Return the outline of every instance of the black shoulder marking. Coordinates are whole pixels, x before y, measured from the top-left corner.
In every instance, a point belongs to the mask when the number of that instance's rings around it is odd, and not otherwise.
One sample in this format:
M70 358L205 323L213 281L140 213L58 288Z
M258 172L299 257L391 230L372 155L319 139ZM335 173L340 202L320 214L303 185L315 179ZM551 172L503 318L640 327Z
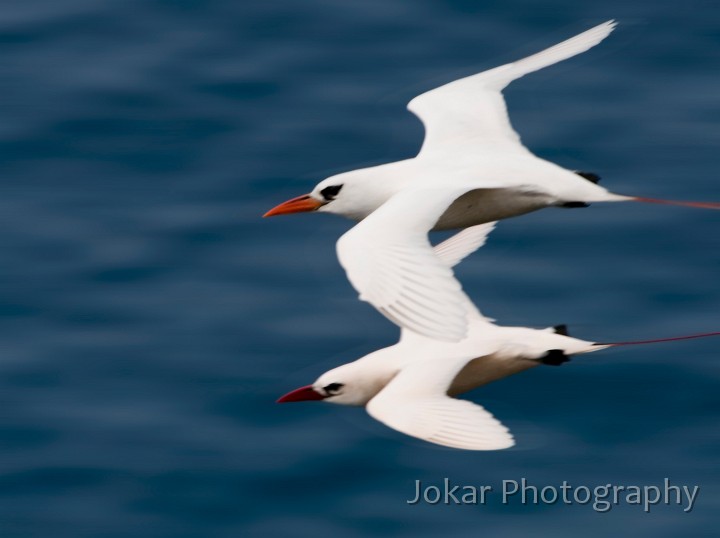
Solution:
M562 364L570 361L570 357L565 354L563 350L555 349L549 351L539 360L543 364L553 366L559 366Z
M569 336L568 329L566 324L561 324L553 327L555 333L561 335L565 336Z
M561 204L560 203L560 207L567 208L582 208L589 207L589 204L588 204L584 202L566 202Z
M579 171L575 171L576 174L591 182L595 184L598 184L601 178L600 176L594 173L590 172Z

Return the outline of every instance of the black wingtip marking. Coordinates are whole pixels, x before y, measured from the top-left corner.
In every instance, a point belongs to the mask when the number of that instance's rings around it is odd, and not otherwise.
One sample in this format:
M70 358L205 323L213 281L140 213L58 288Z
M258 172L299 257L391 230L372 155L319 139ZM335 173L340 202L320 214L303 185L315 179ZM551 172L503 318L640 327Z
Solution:
M594 173L590 172L579 171L575 171L576 174L591 182L595 184L598 184L601 178L600 176Z
M565 363L570 361L570 357L565 354L563 350L555 349L549 351L539 360L543 364L553 366L559 366Z
M569 336L568 328L566 324L561 324L553 327L555 333L561 335L565 336Z
M560 207L567 208L584 208L589 207L589 204L588 204L584 202L565 202L560 205Z

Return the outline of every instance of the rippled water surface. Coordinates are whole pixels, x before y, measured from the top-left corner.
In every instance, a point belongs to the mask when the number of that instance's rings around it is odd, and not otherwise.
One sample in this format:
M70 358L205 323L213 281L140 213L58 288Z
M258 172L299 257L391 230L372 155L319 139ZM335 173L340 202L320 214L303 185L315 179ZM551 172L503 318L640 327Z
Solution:
M587 54L515 82L506 93L515 126L533 151L566 167L596 172L616 192L680 199L720 200L720 12L714 2L534 2L370 0L176 1L10 0L0 11L0 57L4 73L0 103L0 211L3 260L0 336L0 533L1 537L460 536L716 536L720 494L719 448L720 357L713 339L620 349L580 358L561 368L540 368L471 394L513 430L519 446L502 452L476 453L437 448L390 431L358 410L318 404L275 406L281 393L312 381L325 370L393 342L395 328L356 297L334 257L334 241L350 224L332 216L311 215L262 220L260 214L334 172L412 156L422 140L421 124L403 108L412 96L443 82L532 53L612 17L622 24L609 40ZM503 223L486 246L458 269L464 284L484 312L503 323L539 327L565 322L578 337L599 340L639 339L717 330L720 325L720 212L610 203L581 210L548 210ZM664 480L701 487L695 509L661 505L648 513L625 504L601 515L588 506L502 504L498 495L483 506L408 506L416 478L435 485L447 477L459 484L494 486L524 477L535 485L659 485Z

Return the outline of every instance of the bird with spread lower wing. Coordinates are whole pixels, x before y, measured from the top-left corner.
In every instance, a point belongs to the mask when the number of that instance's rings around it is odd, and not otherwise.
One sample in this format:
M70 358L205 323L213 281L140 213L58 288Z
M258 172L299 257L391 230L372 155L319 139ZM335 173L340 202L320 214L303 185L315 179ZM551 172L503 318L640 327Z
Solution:
M461 342L451 343L422 336L403 329L398 343L324 373L312 384L295 390L281 397L279 403L316 400L348 405L365 406L370 415L391 428L411 436L444 446L472 450L492 450L508 448L514 445L514 439L509 430L480 405L453 397L486 384L543 364L556 366L568 361L570 356L596 351L614 346L648 343L720 335L716 333L634 342L596 343L567 336L565 325L541 330L522 327L504 327L496 325L477 310L467 297L463 295L468 328L467 336ZM494 223L488 223L468 228L435 247L434 252L440 264L450 268L483 244Z
M336 175L319 183L311 193L290 200L268 211L265 216L313 211L339 214L360 222L340 239L337 246L338 256L360 298L369 302L397 325L425 336L451 342L458 342L467 336L466 302L460 298L460 286L449 267L436 259L427 237L428 231L463 228L519 215L547 207L582 207L594 202L635 201L674 204L720 209L720 203L678 202L615 194L598 185L595 174L572 171L537 157L524 147L509 121L502 91L513 80L586 51L601 42L616 26L615 21L608 21L554 46L521 60L452 82L418 96L410 101L408 108L422 120L426 133L421 150L414 158Z

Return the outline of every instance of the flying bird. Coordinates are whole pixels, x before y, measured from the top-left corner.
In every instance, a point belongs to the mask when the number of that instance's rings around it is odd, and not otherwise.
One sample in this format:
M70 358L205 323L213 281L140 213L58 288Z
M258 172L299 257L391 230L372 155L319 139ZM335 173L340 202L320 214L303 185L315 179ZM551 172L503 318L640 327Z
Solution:
M713 203L668 201L615 194L598 185L596 174L568 170L535 156L524 147L509 120L501 91L513 80L586 51L599 43L612 32L617 24L611 20L534 55L445 85L415 97L407 107L423 121L426 132L421 150L415 158L335 175L320 182L311 193L290 200L271 209L264 217L309 211L335 213L360 222L337 242L337 250L340 261L361 299L369 302L394 323L422 335L450 342L460 341L467 336L466 302L461 297L460 286L449 267L436 259L427 236L428 231L464 228L527 213L548 206L583 207L593 202L614 201L641 201L720 209L720 204Z
M618 24L613 20L609 20L574 37L526 58L451 82L414 97L406 107L421 120L425 128L425 137L419 153L413 158L338 174L321 181L310 193L288 200L265 213L265 217L302 212L327 212L360 221L399 193L408 190L461 188L459 195L450 198L432 226L433 230L457 229L519 215L549 206L582 207L594 202L637 201L720 209L719 203L675 201L615 194L597 185L600 177L592 173L568 170L535 156L524 146L509 120L502 90L516 79L589 50L607 37Z
M469 450L497 450L511 447L516 443L509 430L480 405L454 397L486 384L543 364L557 366L569 361L572 355L587 353L615 346L638 344L720 335L716 333L633 342L597 343L569 337L565 325L540 330L523 327L505 327L496 325L477 310L466 296L468 335L461 342L451 343L421 336L403 328L398 344L371 353L355 361L335 368L323 374L312 384L292 391L278 399L278 403L317 400L346 405L363 406L373 418L402 433L440 445ZM440 262L449 266L455 264L484 243L486 235L493 229L494 222L468 228L435 247L435 253Z

